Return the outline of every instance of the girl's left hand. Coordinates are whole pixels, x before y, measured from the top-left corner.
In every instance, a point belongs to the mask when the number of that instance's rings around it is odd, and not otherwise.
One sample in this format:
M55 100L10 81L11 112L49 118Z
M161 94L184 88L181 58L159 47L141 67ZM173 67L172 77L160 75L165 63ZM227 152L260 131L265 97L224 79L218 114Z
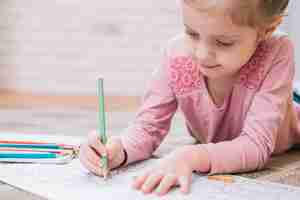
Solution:
M156 195L163 195L169 192L171 188L179 185L181 192L185 194L189 193L191 182L192 175L193 171L193 159L192 161L193 150L187 146L173 152L165 158L163 159L152 169L140 176L139 176L134 180L133 185L134 188L141 191L146 194L153 192L155 190Z

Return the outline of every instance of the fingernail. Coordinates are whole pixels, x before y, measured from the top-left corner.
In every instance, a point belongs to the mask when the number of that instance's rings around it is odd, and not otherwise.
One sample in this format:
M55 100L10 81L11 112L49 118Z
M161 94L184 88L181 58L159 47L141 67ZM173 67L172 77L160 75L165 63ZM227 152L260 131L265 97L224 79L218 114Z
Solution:
M106 156L105 157L107 156L107 152L105 150L102 154L102 156Z
M104 170L103 174L104 176L104 180L107 180L109 172L107 171L109 170Z
M185 194L188 194L189 190L188 182L188 178L186 177L180 177L179 180L180 185L181 189L181 192Z
M179 183L182 185L187 185L188 181L188 178L186 176L183 176L179 177Z
M156 194L160 194L162 189L161 185L160 185L156 188L155 192Z
M161 191L160 187L159 189L158 187L155 191L155 193L159 195Z

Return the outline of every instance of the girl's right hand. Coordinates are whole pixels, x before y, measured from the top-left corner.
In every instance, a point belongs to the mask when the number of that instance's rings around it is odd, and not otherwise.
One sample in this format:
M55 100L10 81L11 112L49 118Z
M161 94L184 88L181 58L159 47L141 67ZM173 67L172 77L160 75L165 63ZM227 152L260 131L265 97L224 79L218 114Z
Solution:
M99 176L104 176L105 171L104 170L101 165L101 161L100 160L101 156L103 156L107 155L108 157L108 166L109 170L111 170L120 166L120 164L124 161L125 157L122 143L121 142L120 138L116 138L118 137L108 139L108 141L106 145L102 144L100 140L99 136L96 131L92 131L92 132L88 134L88 139L80 145L79 155L79 159L83 166L93 173Z

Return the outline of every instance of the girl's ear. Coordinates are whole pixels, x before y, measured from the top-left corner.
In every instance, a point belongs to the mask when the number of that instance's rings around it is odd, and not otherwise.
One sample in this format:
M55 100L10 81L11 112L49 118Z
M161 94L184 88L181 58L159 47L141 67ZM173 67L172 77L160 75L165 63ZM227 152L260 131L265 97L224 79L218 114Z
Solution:
M262 40L266 40L271 37L271 36L273 33L282 22L283 18L282 16L280 16L276 17L275 19L273 19L272 23L264 28L261 33L261 38Z

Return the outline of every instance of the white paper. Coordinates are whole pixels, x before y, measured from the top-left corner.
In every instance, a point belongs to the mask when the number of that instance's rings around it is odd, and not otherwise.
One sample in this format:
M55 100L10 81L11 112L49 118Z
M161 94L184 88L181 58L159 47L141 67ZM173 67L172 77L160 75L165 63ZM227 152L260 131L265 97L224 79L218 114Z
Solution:
M142 162L136 165L123 170L114 172L112 178L105 181L100 177L95 176L83 169L77 159L66 165L50 165L28 164L0 164L0 179L10 184L49 199L58 200L72 199L73 200L86 200L99 199L108 200L112 199L131 200L138 200L159 199L153 194L145 195L138 191L133 190L130 186L134 177L142 173L148 167L153 165L156 160L151 160ZM195 175L194 176L190 195L182 195L178 189L173 190L162 199L182 200L186 199L217 200L225 199L236 200L281 200L299 200L300 196L300 188L293 187L279 184L263 182L259 182L252 180L235 176L235 183L227 184L219 181L209 180L205 176Z

